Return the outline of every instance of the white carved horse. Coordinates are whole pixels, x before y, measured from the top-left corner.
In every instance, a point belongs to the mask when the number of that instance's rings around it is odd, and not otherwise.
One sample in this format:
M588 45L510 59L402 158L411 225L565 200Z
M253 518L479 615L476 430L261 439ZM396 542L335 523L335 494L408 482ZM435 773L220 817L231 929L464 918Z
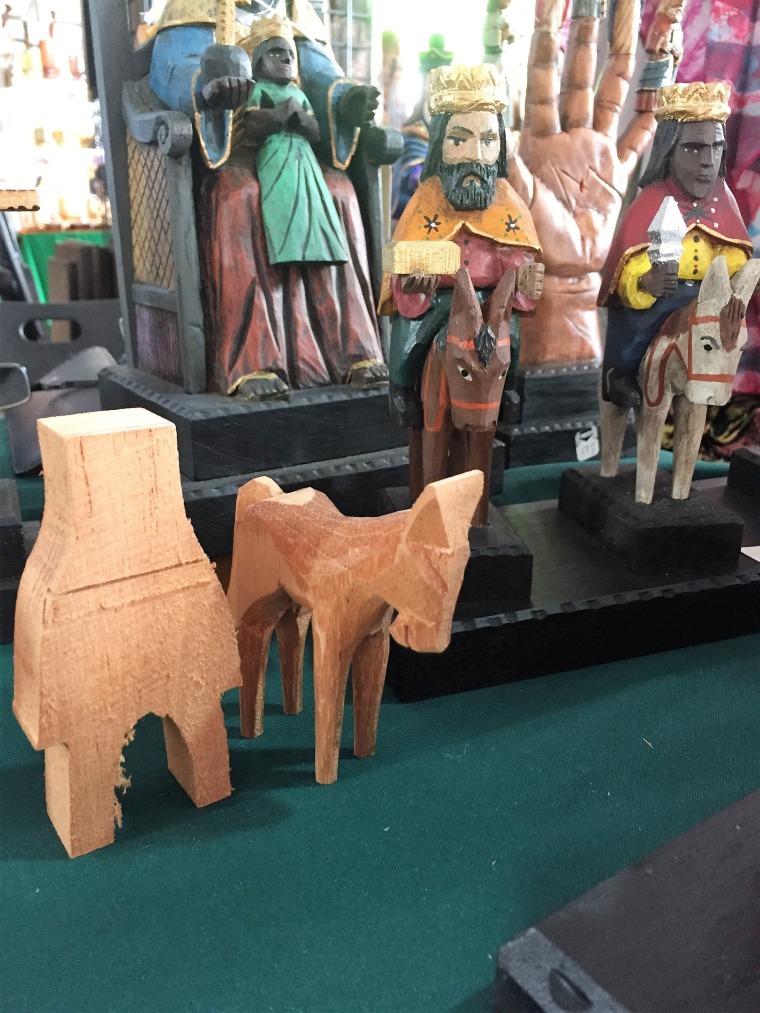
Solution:
M636 502L651 503L663 428L671 403L673 408L674 430L672 499L687 499L704 427L708 405L723 405L729 400L742 349L748 339L744 316L747 304L760 278L760 260L752 259L729 279L725 257L719 256L708 267L697 298L668 317L651 343L639 367L638 380L642 393L642 404L636 416L637 442ZM601 400L601 477L613 477L617 473L628 410Z

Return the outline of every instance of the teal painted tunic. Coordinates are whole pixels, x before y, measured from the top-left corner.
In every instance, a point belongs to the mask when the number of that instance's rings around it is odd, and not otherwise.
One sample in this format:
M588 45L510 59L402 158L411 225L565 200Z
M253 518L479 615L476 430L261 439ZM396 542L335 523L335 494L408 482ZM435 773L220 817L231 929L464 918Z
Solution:
M261 205L269 260L272 265L297 262L342 263L348 260L342 226L311 144L305 137L295 132L285 131L269 136L257 151L256 167L261 191ZM250 107L261 107L263 93L275 106L293 97L311 113L311 106L305 95L295 84L281 85L261 80L256 85L249 101Z

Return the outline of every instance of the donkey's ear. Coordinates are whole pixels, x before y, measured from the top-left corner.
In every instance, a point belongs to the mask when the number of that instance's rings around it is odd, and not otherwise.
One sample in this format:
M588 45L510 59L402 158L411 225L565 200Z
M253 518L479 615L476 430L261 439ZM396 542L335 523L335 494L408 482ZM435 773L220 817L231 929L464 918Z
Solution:
M760 259L754 258L746 263L740 270L733 275L730 281L732 291L743 303L746 307L760 279Z
M484 308L484 315L488 320L489 326L493 334L498 336L500 327L508 316L512 298L515 292L516 280L516 272L510 269L503 275Z
M480 304L466 266L461 266L456 274L447 333L463 340L467 338L472 339L479 329L483 319Z
M406 539L453 550L466 543L473 516L483 491L484 477L482 471L472 471L435 482L427 485L411 509Z
M700 287L698 303L711 302L721 307L727 303L731 295L731 289L726 258L722 255L715 258L708 268Z

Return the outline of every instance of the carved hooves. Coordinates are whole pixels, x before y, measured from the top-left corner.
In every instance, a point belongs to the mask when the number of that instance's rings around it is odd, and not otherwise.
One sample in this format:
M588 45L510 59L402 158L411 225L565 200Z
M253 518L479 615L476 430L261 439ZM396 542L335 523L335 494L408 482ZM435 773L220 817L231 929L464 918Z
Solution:
M240 400L249 401L259 401L273 399L288 398L291 392L289 387L277 374L269 372L262 373L251 376L242 381L234 390L234 396Z
M384 386L389 380L388 366L382 361L367 361L354 364L349 371L347 379L347 384L356 389L363 390Z

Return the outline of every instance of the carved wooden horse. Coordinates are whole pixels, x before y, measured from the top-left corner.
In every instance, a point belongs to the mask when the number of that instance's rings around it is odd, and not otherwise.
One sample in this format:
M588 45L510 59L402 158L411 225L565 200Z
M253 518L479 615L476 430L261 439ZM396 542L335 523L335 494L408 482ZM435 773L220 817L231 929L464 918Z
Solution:
M651 504L663 426L672 403L674 417L674 433L672 498L687 499L709 405L724 405L729 399L741 352L747 338L744 316L747 303L760 277L760 260L751 260L729 279L725 257L715 258L707 271L696 300L669 316L649 347L639 369L638 378L642 393L642 405L637 417L637 452L636 501ZM601 400L602 477L613 477L617 472L628 410Z
M273 630L277 629L285 713L299 713L302 705L302 673L304 646L309 621L313 628L317 782L330 783L336 780L347 674L351 664L353 683L355 756L374 754L379 710L388 656L390 633L398 643L417 651L440 652L449 644L451 619L469 554L468 534L472 515L483 488L483 476L477 471L429 485L411 509L377 518L344 517L323 494L309 488L285 495L271 479L254 479L240 489L237 500L231 577L228 598L236 625L242 666L241 729L243 736L257 736L263 731L263 696L269 644ZM399 613L391 625L393 608Z
M488 489L494 438L505 380L510 362L510 335L511 302L515 289L515 272L507 271L482 309L466 268L461 266L456 276L448 326L438 334L427 355L421 382L423 413L423 430L410 430L410 489L413 500L429 482L473 469L480 469L487 479L473 522L477 527L487 523Z

